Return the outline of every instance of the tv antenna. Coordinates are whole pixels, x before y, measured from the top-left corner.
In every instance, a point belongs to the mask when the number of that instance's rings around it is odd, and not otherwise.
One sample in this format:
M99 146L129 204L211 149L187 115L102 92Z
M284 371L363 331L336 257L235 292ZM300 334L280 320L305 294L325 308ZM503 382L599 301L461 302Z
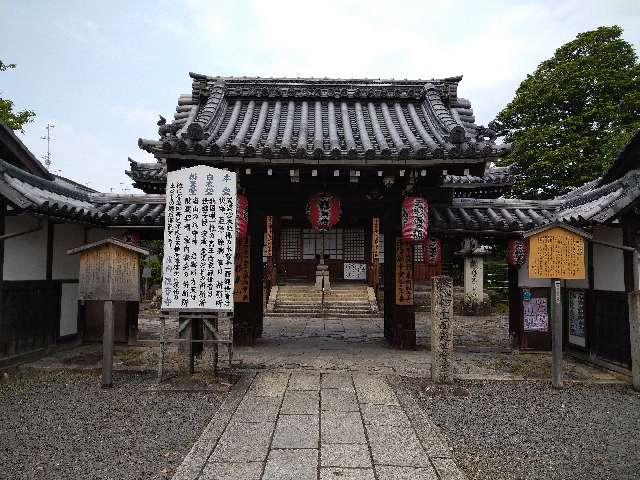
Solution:
M49 169L51 165L52 161L51 160L50 143L52 139L51 138L51 131L55 126L52 124L47 124L45 128L46 128L47 132L46 136L42 136L41 139L47 141L47 152L45 156L44 155L45 165L48 170Z

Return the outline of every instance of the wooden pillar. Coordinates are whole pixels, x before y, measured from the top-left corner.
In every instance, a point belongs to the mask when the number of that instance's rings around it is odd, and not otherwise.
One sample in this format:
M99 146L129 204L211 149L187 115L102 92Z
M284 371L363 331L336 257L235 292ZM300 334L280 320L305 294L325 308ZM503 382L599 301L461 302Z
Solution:
M518 273L519 269L520 268L508 265L508 279L509 325L509 332L513 348L521 348L521 334L522 326L521 317L522 301L519 287L518 286Z
M387 206L383 223L384 239L384 284L384 323L385 337L394 347L402 349L413 349L416 345L415 318L415 307L412 302L407 305L398 304L396 296L396 265L398 252L396 250L396 239L400 237L401 223L401 202L399 198Z
M265 225L265 214L256 207L258 202L249 198L249 229L250 245L249 250L250 254L249 303L236 303L234 309L234 344L239 345L254 345L256 338L262 333L263 310L264 278L263 257L263 249Z
M113 348L114 340L114 316L113 301L104 301L103 351L102 362L102 388L112 387Z
M390 208L387 208L383 222L384 248L384 269L383 273L384 277L384 333L385 337L389 342L393 343L392 327L394 323L395 285L395 245L396 231L394 228L394 222L399 225L399 216L394 215Z
M273 220L272 229L273 233L272 244L273 251L272 254L273 264L272 285L277 285L279 280L279 268L281 244L280 237L281 239L281 220L280 216L273 216Z

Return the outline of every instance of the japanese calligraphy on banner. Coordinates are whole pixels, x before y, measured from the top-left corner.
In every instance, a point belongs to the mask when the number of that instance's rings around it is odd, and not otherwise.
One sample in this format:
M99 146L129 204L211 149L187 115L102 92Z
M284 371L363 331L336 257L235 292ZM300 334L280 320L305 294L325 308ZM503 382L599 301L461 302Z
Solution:
M555 227L530 236L529 242L529 278L585 279L585 242L583 237L560 227Z
M372 263L377 264L379 261L380 243L379 226L379 217L374 217L372 220L372 256L371 254L372 259Z
M397 305L413 305L413 288L412 275L413 271L412 256L412 251L413 245L405 242L400 238L396 238L396 279L395 292Z
M547 298L545 297L534 297L527 300L523 300L523 323L525 331L548 331L548 327L549 321L548 317Z
M273 253L273 216L266 216L266 235L265 237L266 255L267 258L272 257Z
M250 298L249 291L250 265L249 259L250 257L250 237L249 236L238 240L236 247L235 258L234 302L239 303L248 303Z
M196 166L167 173L162 293L163 291L162 309L186 311L232 311L234 304L233 298L234 282L234 262L236 238L236 173L205 166Z

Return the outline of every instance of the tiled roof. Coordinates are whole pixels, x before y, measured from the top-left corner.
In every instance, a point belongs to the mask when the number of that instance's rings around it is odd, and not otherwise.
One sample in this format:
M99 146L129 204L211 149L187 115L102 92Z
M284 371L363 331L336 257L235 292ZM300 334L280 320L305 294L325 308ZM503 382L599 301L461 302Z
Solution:
M451 204L431 204L429 208L430 228L436 232L476 232L480 235L500 233L510 234L523 232L558 221L584 226L608 222L633 202L640 197L640 170L632 170L623 177L603 186L597 186L597 180L564 196L549 200L528 201L508 199L484 199L454 198ZM16 208L61 220L100 225L162 228L164 224L165 194L124 195L86 192L76 188L72 189L55 181L43 179L0 160L0 194Z
M640 197L640 170L630 170L624 176L604 185L599 185L600 179L589 183L557 199L562 204L557 212L558 220L576 225L595 224L606 222L615 216Z
M487 157L499 156L505 148L495 144L495 133L489 129L477 126L469 101L456 95L460 76L438 80L302 79L272 79L204 76L191 73L193 80L192 93L179 97L174 121L170 124L159 121L160 140L139 140L140 147L159 156L173 153L235 157L391 158L429 159Z
M166 165L162 162L156 162L152 163L148 162L137 162L129 158L130 166L130 170L126 170L125 173L134 181L133 186L137 188L140 188L147 192L164 192L166 183Z
M465 175L443 175L442 185L445 187L456 188L498 187L508 187L513 185L516 180L517 176L511 167L490 167L483 176Z

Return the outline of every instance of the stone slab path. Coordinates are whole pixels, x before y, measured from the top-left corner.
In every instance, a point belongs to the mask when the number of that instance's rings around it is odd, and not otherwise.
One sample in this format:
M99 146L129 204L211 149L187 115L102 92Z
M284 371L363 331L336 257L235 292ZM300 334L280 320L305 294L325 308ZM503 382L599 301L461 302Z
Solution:
M264 371L242 377L228 398L215 415L174 475L173 480L333 480L444 480L465 478L455 465L450 451L436 429L415 412L410 396L391 385L384 376L350 372Z

